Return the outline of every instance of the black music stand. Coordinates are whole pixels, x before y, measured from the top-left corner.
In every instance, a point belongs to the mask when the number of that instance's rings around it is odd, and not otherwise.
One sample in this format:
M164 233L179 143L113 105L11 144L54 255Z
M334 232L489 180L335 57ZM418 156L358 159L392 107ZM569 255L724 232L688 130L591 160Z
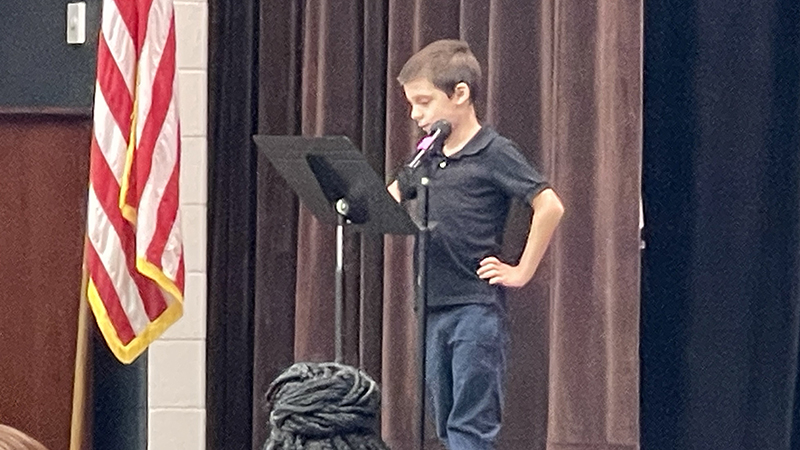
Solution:
M423 210L419 224L415 223L402 206L395 201L388 192L385 185L368 163L362 153L345 136L311 137L254 135L253 139L261 153L265 155L302 201L321 223L336 224L335 361L341 363L343 359L343 303L344 269L343 265L344 227L348 226L360 231L377 234L417 235L417 251L418 265L415 280L416 309L418 321L418 393L420 406L416 423L420 436L420 449L424 448L425 402L424 381L425 377L426 269L426 258L428 230L427 217L427 180L417 189Z
M411 235L417 233L418 228L403 208L391 197L385 186L363 156L346 137L336 136L315 138L296 136L271 136L257 135L253 138L259 150L266 156L303 202L321 223L336 225L336 362L342 362L343 262L343 227L348 226L367 233Z

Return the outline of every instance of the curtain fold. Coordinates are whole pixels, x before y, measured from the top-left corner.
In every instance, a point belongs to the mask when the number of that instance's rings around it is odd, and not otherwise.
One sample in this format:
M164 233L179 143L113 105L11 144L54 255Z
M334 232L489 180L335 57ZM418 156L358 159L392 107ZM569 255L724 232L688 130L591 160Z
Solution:
M255 83L257 75L258 2L253 0L235 2L209 1L209 55L208 156L209 162L207 288L206 397L206 446L213 449L246 449L252 446L254 397L260 395L253 392L254 358L254 317L256 233L256 175L257 161L252 138L257 129L257 92Z
M361 145L363 74L363 28L362 23L363 5L356 2L337 4L329 2L309 2L306 6L303 44L301 126L303 134L311 136L342 135L348 136L357 148ZM334 359L333 321L334 309L335 227L321 223L301 204L298 222L298 251L296 313L295 357L299 360L321 361ZM359 345L358 339L360 276L360 239L349 232L345 242L344 362L358 365Z
M295 291L297 264L297 226L298 200L286 183L263 155L257 154L255 271L255 292L253 334L254 346L253 361L252 408L253 419L252 448L259 448L268 436L268 417L264 395L271 381L294 361L295 305ZM274 18L268 27L260 27L258 39L258 97L257 128L259 134L287 135L300 134L300 93L301 81L297 75L301 71L302 55L302 5L296 1L271 1L259 3L259 16Z
M552 151L554 180L568 211L553 247L553 272L550 320L550 348L548 448L557 449L632 449L638 447L639 364L638 358L639 304L639 244L638 215L641 171L642 3L600 1L576 3L555 1L553 5L554 17Z

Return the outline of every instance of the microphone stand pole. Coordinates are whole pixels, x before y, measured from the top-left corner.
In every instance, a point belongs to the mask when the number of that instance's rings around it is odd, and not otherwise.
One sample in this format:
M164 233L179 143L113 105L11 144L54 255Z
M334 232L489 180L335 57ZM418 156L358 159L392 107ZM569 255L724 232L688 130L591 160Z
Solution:
M337 214L336 239L336 246L335 285L335 313L334 317L335 337L335 363L344 363L343 346L344 297L344 230L345 226L348 222L347 215L349 212L349 204L345 198L341 198L334 203L335 210Z
M416 424L419 438L419 450L423 450L425 446L425 420L426 400L425 389L426 367L427 291L427 249L429 233L428 222L428 187L429 179L424 176L418 189L418 194L420 213L420 228L417 239L417 255L418 267L416 277L416 305L418 329L418 357L417 390L419 405Z

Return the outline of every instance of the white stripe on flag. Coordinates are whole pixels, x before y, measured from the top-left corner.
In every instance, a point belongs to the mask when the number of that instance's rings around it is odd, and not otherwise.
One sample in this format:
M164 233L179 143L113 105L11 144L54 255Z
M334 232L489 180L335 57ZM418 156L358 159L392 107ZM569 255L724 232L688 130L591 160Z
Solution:
M181 215L179 206L177 216L171 230L165 246L161 261L163 271L170 279L175 280L178 272L180 260L183 254L181 235Z
M126 139L122 134L116 123L114 118L109 109L99 85L100 84L96 84L95 93L94 118L94 132L97 143L115 178L117 185L119 185L125 166L127 147Z

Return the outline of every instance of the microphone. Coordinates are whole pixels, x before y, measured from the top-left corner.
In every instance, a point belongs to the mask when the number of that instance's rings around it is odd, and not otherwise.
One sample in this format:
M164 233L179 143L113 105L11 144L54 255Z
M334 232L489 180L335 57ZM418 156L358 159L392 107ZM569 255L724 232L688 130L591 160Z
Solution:
M419 165L423 157L434 145L438 141L444 142L451 132L451 124L445 120L439 120L433 123L427 136L420 141L417 146L418 152L407 166L412 169L416 169Z

